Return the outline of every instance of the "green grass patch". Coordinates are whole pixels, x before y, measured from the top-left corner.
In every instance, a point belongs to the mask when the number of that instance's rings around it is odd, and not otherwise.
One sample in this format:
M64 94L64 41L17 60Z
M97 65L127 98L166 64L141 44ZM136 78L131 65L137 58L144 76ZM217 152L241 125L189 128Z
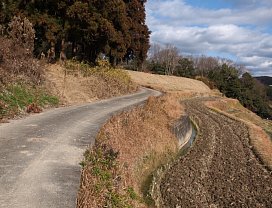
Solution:
M29 105L34 104L39 107L42 108L49 106L56 106L60 103L57 97L51 95L41 88L37 88L21 84L14 84L9 86L8 86L1 91L0 94L0 119L1 119L5 117L11 117L16 115L22 112L24 112Z

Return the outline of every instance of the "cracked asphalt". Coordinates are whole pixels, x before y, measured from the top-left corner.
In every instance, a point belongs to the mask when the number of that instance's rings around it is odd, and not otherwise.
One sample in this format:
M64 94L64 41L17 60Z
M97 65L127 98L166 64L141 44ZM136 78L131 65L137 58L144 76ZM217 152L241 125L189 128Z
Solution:
M144 88L139 92L134 94L93 103L70 107L55 109L22 119L12 121L8 123L0 125L0 207L7 208L63 208L76 207L76 198L80 181L80 174L81 168L79 164L87 147L92 144L99 129L111 115L128 107L142 102L152 95L157 96L161 94L156 91Z

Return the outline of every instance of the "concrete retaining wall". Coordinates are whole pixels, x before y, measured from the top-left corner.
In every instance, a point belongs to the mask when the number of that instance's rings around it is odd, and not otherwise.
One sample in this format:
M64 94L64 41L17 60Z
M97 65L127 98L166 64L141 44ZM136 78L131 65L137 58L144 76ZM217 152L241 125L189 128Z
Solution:
M189 116L182 116L173 126L173 132L177 138L179 142L179 146L181 152L182 150L190 147L193 141L196 134L196 130ZM168 163L170 164L165 164L163 167L159 168L153 176L153 179L152 184L150 190L151 197L153 198L156 207L161 208L163 203L163 202L160 190L160 185L166 171L169 170L172 165L172 163Z
M190 119L189 116L182 116L173 126L173 132L177 138L179 142L179 148L181 148L186 144L188 143L191 138L191 137L193 133L193 127Z

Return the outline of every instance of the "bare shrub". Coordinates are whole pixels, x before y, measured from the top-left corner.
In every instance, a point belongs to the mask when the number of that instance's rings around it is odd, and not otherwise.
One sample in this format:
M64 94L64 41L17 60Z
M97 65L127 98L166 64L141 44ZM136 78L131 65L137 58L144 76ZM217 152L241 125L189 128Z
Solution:
M19 16L15 16L11 22L9 24L9 29L8 27L9 33L9 35L13 41L14 44L18 44L24 48L29 55L32 55L32 53L34 49L34 45L35 31L31 22L26 18L23 19Z
M33 58L32 52L34 48L34 43L35 33L31 23L25 17L23 20L19 17L15 17L10 24L8 30L9 38L1 36L0 37L0 85L4 85L18 80L32 83L36 84L40 84L42 80L42 76L43 72L42 68L39 64L38 61Z

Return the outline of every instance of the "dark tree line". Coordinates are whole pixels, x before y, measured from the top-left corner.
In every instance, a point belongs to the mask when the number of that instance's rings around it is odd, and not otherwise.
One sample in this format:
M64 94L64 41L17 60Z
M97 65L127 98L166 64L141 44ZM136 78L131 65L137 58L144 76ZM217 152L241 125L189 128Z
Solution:
M255 79L247 72L240 77L238 71L235 67L228 66L224 64L220 67L216 69L218 70L213 70L209 72L208 78L214 82L220 91L224 93L228 97L238 99L245 107L259 115L260 117L265 118L272 119L272 109L270 106L269 95L269 91L267 87Z
M49 0L3 0L0 5L0 24L7 25L14 16L19 16L26 17L33 23L36 34L34 54L39 57L42 53L46 54L51 49L58 55L64 50L68 58L76 57L81 60L86 60L93 63L102 54L108 58L113 65L134 59L140 67L146 57L149 46L149 31L145 23L145 0Z

